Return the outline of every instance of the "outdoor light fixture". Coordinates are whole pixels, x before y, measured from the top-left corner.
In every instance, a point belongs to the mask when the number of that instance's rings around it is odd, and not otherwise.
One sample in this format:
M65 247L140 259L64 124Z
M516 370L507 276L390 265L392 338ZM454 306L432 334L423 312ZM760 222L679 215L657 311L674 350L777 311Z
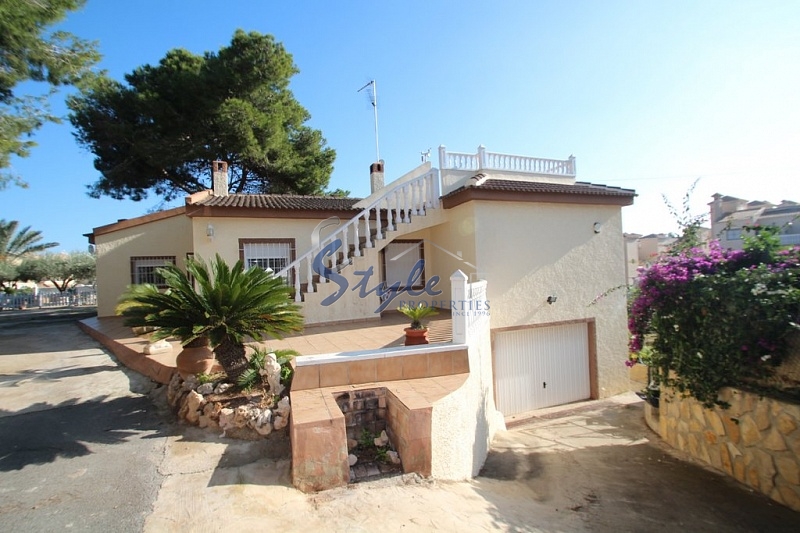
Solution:
M213 240L214 235L214 231L215 231L213 226L210 222L207 226L206 233L207 237L212 238Z
M599 234L601 230L602 226L600 222L595 222L593 225L593 229L595 234Z
M551 305L557 301L557 296L553 295L551 295L547 297L547 303Z

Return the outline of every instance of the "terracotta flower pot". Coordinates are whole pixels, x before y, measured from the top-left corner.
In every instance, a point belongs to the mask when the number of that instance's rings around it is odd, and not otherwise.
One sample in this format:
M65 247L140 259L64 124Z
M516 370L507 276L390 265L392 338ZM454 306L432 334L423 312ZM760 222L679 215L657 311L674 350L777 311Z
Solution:
M428 328L420 329L405 328L405 335L406 333L405 344L407 346L429 344L428 335Z
M202 337L188 343L176 357L176 366L178 371L184 379L186 376L201 373L210 373L215 365L215 360L213 352L209 346L209 342L208 338Z

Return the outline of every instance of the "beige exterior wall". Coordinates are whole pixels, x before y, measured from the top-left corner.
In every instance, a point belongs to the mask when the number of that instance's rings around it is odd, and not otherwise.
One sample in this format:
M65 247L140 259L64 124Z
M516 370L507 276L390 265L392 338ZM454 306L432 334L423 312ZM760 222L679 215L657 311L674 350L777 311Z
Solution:
M431 431L432 458L431 473L433 478L449 480L465 480L477 476L485 461L492 441L497 431L506 429L502 413L497 411L494 401L494 381L492 371L492 355L491 336L488 317L483 317L473 323L468 335L469 377L461 388L433 404Z
M315 229L323 219L240 218L202 217L193 217L192 222L194 230L194 251L196 255L207 261L213 259L218 252L227 263L232 264L240 259L239 246L239 239L295 239L295 257L299 257L310 249L312 245L312 235ZM212 239L207 236L207 228L210 223L214 229L214 235ZM336 227L332 226L322 232L323 237L328 235ZM342 219L342 224L348 221Z
M362 275L356 275L356 272L367 272L371 266L374 272L367 285L368 292L381 282L381 278L377 252L372 248L368 253L360 257L355 257L352 264L340 272L347 283L347 287L335 302L327 306L322 304L325 299L342 289L339 284L332 281L327 283L318 283L316 292L304 294L303 311L306 324L322 324L358 320L378 319L381 315L374 313L380 304L379 298L375 292L362 298L357 290L353 290L362 279Z
M323 219L235 218L207 217L194 217L193 222L195 233L195 253L207 261L218 253L230 264L240 260L239 239L295 239L295 258L300 257L312 248L312 236ZM379 268L375 258L377 254L373 252L365 257L355 259L354 265L342 272L348 282L348 290L333 304L327 307L321 304L322 300L339 289L336 283L317 284L317 292L304 294L305 300L302 305L306 324L330 323L342 321L373 318L375 309L379 304L378 298L374 296L364 299L358 298L358 293L351 290L360 281L360 276L355 276L354 272L368 269L372 264L375 273L370 281L370 288L380 281ZM325 238L350 219L341 218L339 225L326 223L320 231L320 238ZM308 266L305 262L300 265L300 282L305 284L308 274ZM207 228L210 223L214 229L214 238L207 237Z
M492 329L592 318L596 320L598 395L603 398L628 389L628 379L624 362L627 356L627 322L625 290L616 290L592 305L597 296L626 283L624 246L621 223L621 208L616 206L478 201L474 203L475 237L478 273L488 281L488 296ZM547 304L547 298L552 295L557 297L556 304ZM601 223L600 233L594 231L594 223Z
M131 258L149 256L174 256L179 267L184 268L186 254L193 251L191 221L182 214L168 218L154 221L102 235L96 235L95 240L97 259L97 288L98 316L113 316L117 300L131 282Z
M479 279L476 269L472 268L469 264L477 266L476 252L476 242L474 202L468 202L445 211L447 218L447 223L430 228L430 240L441 248L429 246L425 253L426 261L429 256L433 264L431 271L442 278L438 288L444 292L435 298L449 302L452 298L449 278L456 270L460 270L466 274L471 282ZM456 257L459 253L462 255L460 260Z

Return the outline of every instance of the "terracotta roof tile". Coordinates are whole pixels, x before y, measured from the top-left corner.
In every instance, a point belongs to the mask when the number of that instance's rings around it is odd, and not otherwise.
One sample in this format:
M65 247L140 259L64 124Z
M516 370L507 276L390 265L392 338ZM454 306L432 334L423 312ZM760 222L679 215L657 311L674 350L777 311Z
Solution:
M262 209L293 210L353 210L355 204L361 199L355 198L339 198L320 196L292 195L264 194L231 194L227 196L211 196L198 202L196 205L215 207L232 207Z

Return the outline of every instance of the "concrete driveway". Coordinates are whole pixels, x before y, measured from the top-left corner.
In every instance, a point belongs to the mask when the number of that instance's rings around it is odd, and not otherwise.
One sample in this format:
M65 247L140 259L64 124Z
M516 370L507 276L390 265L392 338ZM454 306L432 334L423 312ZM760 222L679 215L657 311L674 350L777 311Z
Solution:
M150 513L163 477L157 469L173 426L169 419L159 414L147 394L153 389L150 382L134 373L126 372L94 341L79 330L70 313L4 312L0 316L0 531L141 531L146 517Z
M310 495L295 490L290 484L288 452L278 443L232 441L203 430L174 425L156 407L164 403L151 383L125 370L71 323L8 326L0 320L0 531L49 531L67 529L90 531L313 531L461 531L624 532L628 531L793 532L800 530L800 515L695 464L667 449L643 424L641 403L633 394L541 413L527 423L498 435L480 477L467 482L450 483L429 481L412 476L387 479Z
M168 448L165 463L176 467L164 483L145 528L149 531L187 531L195 528L211 531L260 531L277 528L287 531L387 532L406 531L681 532L795 532L800 530L800 515L668 451L643 424L641 403L632 393L611 400L545 413L524 425L498 435L481 475L470 482L431 482L412 476L382 480L306 496L290 487L288 459L262 459L214 468L215 457L226 453L225 444L212 435L191 432ZM194 468L192 457L200 457L207 468Z

